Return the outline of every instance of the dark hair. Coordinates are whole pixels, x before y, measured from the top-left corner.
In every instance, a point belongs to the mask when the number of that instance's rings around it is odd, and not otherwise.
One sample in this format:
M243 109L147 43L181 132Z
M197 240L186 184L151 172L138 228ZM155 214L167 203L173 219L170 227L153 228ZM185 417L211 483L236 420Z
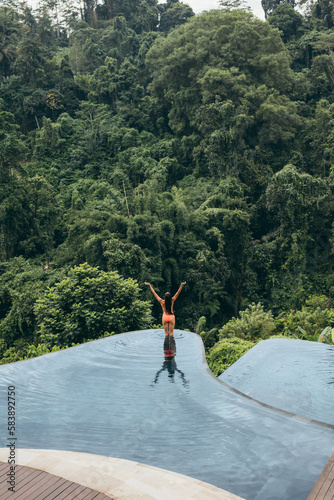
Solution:
M169 314L171 314L172 298L171 293L167 292L166 292L164 297L166 310Z

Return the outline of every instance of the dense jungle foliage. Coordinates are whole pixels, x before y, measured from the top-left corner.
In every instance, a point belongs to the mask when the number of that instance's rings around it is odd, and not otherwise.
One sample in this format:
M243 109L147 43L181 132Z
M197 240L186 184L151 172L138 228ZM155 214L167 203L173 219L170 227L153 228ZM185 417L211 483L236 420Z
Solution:
M0 364L123 331L147 328L160 321L160 307L143 283L149 280L160 295L169 290L174 294L183 279L188 283L176 303L177 328L197 331L203 337L211 367L217 374L260 339L278 335L330 342L334 318L333 217L334 209L334 57L333 3L327 0L305 5L303 14L294 9L294 2L262 1L267 21L259 20L246 10L224 8L195 15L189 6L174 0L159 5L156 0L74 0L69 2L41 0L36 11L24 3L9 0L0 7Z

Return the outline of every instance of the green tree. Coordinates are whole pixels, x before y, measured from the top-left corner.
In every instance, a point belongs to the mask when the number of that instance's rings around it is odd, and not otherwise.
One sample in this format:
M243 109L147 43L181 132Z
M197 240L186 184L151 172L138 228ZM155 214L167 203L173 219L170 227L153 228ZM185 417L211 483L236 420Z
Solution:
M328 241L329 235L331 204L331 197L329 185L325 180L299 171L293 165L288 165L274 175L267 187L266 194L266 203L269 214L276 230L265 238L261 244L255 246L255 254L259 256L258 249L270 249L269 275L267 279L267 284L271 294L271 303L274 308L282 307L282 302L289 303L290 307L299 308L309 294L316 292L314 288L318 280L319 269L315 266L309 264L309 258L317 253L319 239L324 238L324 242Z
M290 234L297 231L301 231L305 233L306 239L309 231L313 233L321 231L326 224L326 217L323 216L330 210L329 199L330 201L330 192L328 184L322 179L300 171L293 165L287 165L280 171L275 174L268 185L266 193L267 208L273 215L279 223L282 231L286 234Z
M325 27L331 29L333 26L334 21L333 8L333 4L331 0L317 0L314 4L312 1L312 16L317 19L321 20Z
M55 345L62 347L73 342L79 343L86 339L95 339L105 335L146 328L150 326L152 320L149 303L140 300L138 284L132 279L124 279L115 272L104 272L85 263L72 269L66 278L47 291L44 297L38 299L35 309L38 321L38 333L47 346L51 347Z
M37 340L36 331L36 318L34 312L34 308L37 298L43 294L47 286L51 286L63 277L63 271L54 269L52 265L48 271L43 270L42 266L43 260L36 259L36 264L31 261L21 256L12 258L11 261L0 263L0 344L5 342L5 347L4 351L11 349L18 353L22 357L24 356L28 345Z
M158 5L161 11L159 26L159 31L168 32L173 29L187 22L194 14L192 8L188 5L181 2L172 2L170 1L166 3Z
M265 18L267 19L268 17L272 15L279 6L280 5L284 3L290 4L292 8L294 8L296 4L295 0L267 0L261 0L261 4L265 14Z
M158 38L149 51L146 59L152 75L151 91L156 98L161 114L176 136L199 135L202 139L200 146L193 152L198 166L203 164L217 177L225 171L231 174L245 163L251 149L264 162L282 162L286 142L292 143L300 123L296 107L287 95L294 81L290 66L290 59L278 31L244 11L212 11L190 19L186 24L170 32L167 38ZM201 172L207 172L202 165Z
M0 74L3 78L10 75L17 54L16 46L20 29L18 12L9 6L5 7L0 6Z
M46 50L41 41L39 36L28 30L26 32L19 42L17 50L17 57L15 63L15 72L21 76L25 81L31 85L42 85L46 83L47 75L47 67Z
M27 235L31 226L27 193L24 179L25 173L21 166L21 161L27 152L27 148L19 131L19 127L14 123L14 116L10 113L3 110L3 101L0 99L0 257L4 260L17 254L19 250L20 241L24 240Z
M35 143L34 150L33 154L35 158L41 159L44 157L49 158L50 156L54 157L55 155L59 154L61 146L66 140L61 139L59 133L60 125L52 123L51 119L43 117L43 125L37 132L35 138Z
M24 139L20 133L19 127L15 122L15 118L13 114L4 110L4 101L0 98L0 169L1 167L0 175L8 175L13 168L17 168L27 152L27 147L24 142Z
M21 246L24 250L26 256L46 253L50 253L54 245L55 230L58 223L58 205L55 194L50 184L42 176L37 175L27 180L27 192L29 199L30 210L32 219L32 232L31 237L22 242Z
M321 99L316 103L314 116L310 118L306 124L306 142L305 147L309 172L316 176L327 177L330 173L334 158L334 137L333 120L334 106L325 99Z
M289 3L285 2L279 4L268 18L268 22L274 27L278 28L282 33L282 38L285 43L297 37L301 34L301 30L303 23L303 18L301 14L295 10L293 6Z

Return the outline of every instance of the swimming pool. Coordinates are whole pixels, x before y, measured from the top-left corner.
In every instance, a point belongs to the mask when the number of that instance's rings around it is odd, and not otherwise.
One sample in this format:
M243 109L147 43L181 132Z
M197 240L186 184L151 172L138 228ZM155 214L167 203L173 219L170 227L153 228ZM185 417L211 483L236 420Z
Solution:
M203 359L203 345L200 337L192 333L175 330L176 356L167 361L163 354L164 334L162 330L147 330L110 337L37 358L0 367L0 446L5 447L7 442L6 407L8 385L15 385L17 394L18 447L55 449L86 452L132 460L163 468L206 481L250 500L287 499L305 499L334 449L334 430L294 419L263 407L229 390L212 375Z
M221 375L219 378L233 387L250 396L265 403L302 416L334 425L334 346L325 344L294 339L280 339L265 340L256 345Z

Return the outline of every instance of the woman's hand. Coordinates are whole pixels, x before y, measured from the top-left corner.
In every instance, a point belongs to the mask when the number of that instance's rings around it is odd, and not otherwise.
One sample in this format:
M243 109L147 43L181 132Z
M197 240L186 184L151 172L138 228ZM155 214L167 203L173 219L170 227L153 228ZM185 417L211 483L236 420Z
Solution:
M150 283L146 282L143 284L150 286Z
M186 284L185 280L184 282L181 283L182 286Z

